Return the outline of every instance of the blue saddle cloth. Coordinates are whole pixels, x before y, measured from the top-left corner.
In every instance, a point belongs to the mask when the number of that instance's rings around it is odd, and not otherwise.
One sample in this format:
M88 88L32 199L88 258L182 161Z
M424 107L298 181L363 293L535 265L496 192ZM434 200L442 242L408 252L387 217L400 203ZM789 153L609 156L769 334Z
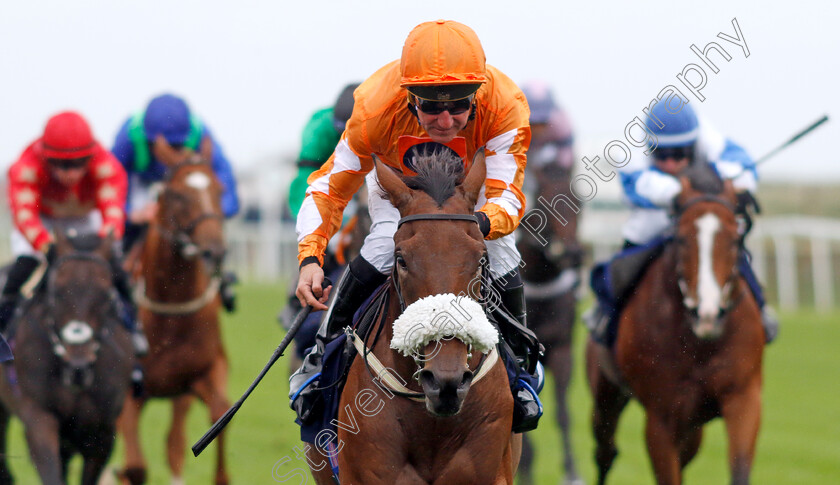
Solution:
M317 435L324 430L336 432L337 428L333 421L337 418L341 392L345 384L346 370L352 361L352 357L355 352L345 353L345 347L347 343L347 336L343 334L326 345L323 360L322 372L317 384L322 390L318 399L321 403L316 405L323 405L323 411L319 418L308 424L301 424L300 420L295 420L301 427L301 440L313 444Z
M0 334L0 363L10 361L14 359L11 347L4 337Z

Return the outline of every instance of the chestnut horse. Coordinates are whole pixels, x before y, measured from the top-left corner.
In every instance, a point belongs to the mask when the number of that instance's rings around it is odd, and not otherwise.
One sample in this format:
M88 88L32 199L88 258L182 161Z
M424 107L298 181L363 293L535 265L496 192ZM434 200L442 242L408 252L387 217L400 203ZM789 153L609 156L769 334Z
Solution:
M521 268L524 281L528 324L545 347L544 362L554 377L554 393L556 404L556 420L559 426L563 445L561 465L565 473L565 484L578 485L583 483L577 471L572 445L570 417L567 400L567 393L573 369L572 343L577 301L576 290L579 284L583 250L577 238L578 214L580 210L571 197L571 167L564 168L554 164L545 164L530 170L536 186L534 205L541 212L528 212L525 223L520 224L517 245L525 265ZM520 480L523 485L532 483L531 468L534 452L527 433L523 437L523 448L519 471ZM540 219L537 227L532 222L533 217Z
M329 467L314 467L330 455L338 464L340 483L367 484L512 484L521 449L521 435L511 433L513 402L506 372L494 344L488 344L488 334L498 343L498 333L486 319L484 308L473 299L454 296L475 294L486 270L486 251L482 235L472 215L486 174L482 149L461 184L463 169L453 171L453 159L433 154L421 167L417 176L404 181L379 161L375 165L380 186L402 217L395 234L395 264L384 311L376 316L371 333L377 336L364 342L354 335L350 337L360 352L350 369L340 402L336 448L308 448L307 453L317 484L333 483ZM463 310L468 320L449 320L449 328L429 324L431 315L444 316L461 315Z
M33 298L25 303L14 339L15 361L5 364L0 375L0 484L13 483L6 461L6 432L11 412L20 418L24 426L31 457L43 485L61 485L67 483L67 463L75 453L81 453L84 462L80 484L93 485L97 483L112 452L116 431L116 424L129 386L134 357L129 335L120 321L119 300L112 278L113 239L88 235L66 239L61 231L56 231L56 254Z
M587 349L587 371L595 404L593 419L599 482L603 484L617 452L613 437L620 414L631 395L639 400L645 410L647 447L657 482L662 485L680 484L682 480L682 470L698 452L702 437L702 426L715 417L723 417L727 429L729 464L732 485L748 484L760 424L762 368L764 336L758 307L746 283L739 273L737 262L742 245L735 210L736 197L731 183L715 178L717 187L701 191L697 180L681 177L682 191L677 200L677 216L673 238L660 257L651 264L621 313L615 346L612 354L590 340Z
M126 461L121 476L133 485L144 483L146 478L145 463L140 446L138 426L142 408L147 398L173 398L173 419L167 439L167 456L174 484L181 480L186 446L185 419L193 396L198 396L209 408L211 422L215 422L230 407L227 397L228 364L223 347L219 319L220 298L218 294L221 266L226 250L223 229L224 218L220 203L222 188L212 169L209 138L203 141L200 154L174 150L161 137L155 144L156 155L168 168L165 183L158 197L158 211L149 228L142 251L141 276L136 287L135 298L149 342L149 354L141 360L144 371L144 397L130 399L120 419L120 429L126 442ZM224 434L217 438L218 448L215 484L228 484L224 458Z

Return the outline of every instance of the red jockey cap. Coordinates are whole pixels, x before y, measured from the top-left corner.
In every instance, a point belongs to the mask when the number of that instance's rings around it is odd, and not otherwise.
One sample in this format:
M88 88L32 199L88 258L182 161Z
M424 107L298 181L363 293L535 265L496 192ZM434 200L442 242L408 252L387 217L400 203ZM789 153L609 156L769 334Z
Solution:
M76 112L66 111L55 115L48 120L41 140L42 148L42 156L45 158L72 159L86 157L93 154L97 145L87 121Z

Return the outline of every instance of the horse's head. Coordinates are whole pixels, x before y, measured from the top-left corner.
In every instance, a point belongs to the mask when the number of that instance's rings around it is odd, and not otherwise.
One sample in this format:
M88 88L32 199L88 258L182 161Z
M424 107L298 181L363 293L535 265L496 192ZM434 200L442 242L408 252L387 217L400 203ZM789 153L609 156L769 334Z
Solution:
M226 251L223 230L224 218L220 201L223 190L212 169L212 143L208 137L202 141L200 152L196 153L184 148L177 150L170 146L161 135L155 142L154 150L156 156L168 168L166 182L159 196L159 207L157 219L162 234L172 240L181 256L186 260L194 260L200 256L212 274L218 271Z
M533 208L521 222L517 237L517 245L528 270L528 280L542 280L566 269L580 267L584 254L584 250L577 238L578 215L580 211L579 204L571 192L573 170L552 164L533 167L526 175L533 183L534 193L529 195L529 200L533 199Z
M678 282L685 306L692 315L692 330L699 339L712 339L720 337L723 331L723 318L733 303L733 292L737 284L738 271L737 262L740 245L740 236L734 210L736 201L735 192L730 181L723 182L709 169L699 169L686 176L681 177L682 191L677 201L678 218L676 232Z
M91 386L93 377L92 366L96 361L103 337L112 331L112 327L119 319L117 296L113 284L111 260L114 256L112 250L114 243L113 237L100 238L95 235L67 236L59 232L56 236L56 254L47 274L46 295L46 329L54 352L62 361L62 380L65 385L74 385L85 388Z
M450 416L459 412L474 377L469 365L473 348L485 353L492 349L498 338L496 331L487 320L482 307L474 300L480 298L482 279L486 266L486 251L482 234L472 213L485 179L484 155L481 148L465 178L462 160L443 151L436 151L424 157L418 164L418 175L404 181L379 161L376 167L379 183L402 217L394 237L395 245L393 279L404 312L395 323L391 347L413 357L419 368L416 375L424 391L427 409L438 416Z

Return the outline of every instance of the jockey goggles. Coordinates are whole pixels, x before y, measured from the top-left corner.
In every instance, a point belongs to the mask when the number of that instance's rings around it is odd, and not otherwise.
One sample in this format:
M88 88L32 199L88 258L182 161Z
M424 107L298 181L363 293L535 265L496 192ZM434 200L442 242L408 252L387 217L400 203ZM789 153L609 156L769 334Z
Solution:
M468 97L453 101L433 101L414 96L416 109L424 113L430 115L438 115L447 110L450 115L459 115L464 113L471 109L474 95Z
M90 157L81 157L83 158L66 159L48 158L47 163L50 167L59 170L65 170L78 169L85 168L88 164L90 160Z
M659 147L655 149L652 155L655 161L663 161L670 158L676 160L680 160L686 158L691 158L694 152L694 146L682 146L680 147Z

